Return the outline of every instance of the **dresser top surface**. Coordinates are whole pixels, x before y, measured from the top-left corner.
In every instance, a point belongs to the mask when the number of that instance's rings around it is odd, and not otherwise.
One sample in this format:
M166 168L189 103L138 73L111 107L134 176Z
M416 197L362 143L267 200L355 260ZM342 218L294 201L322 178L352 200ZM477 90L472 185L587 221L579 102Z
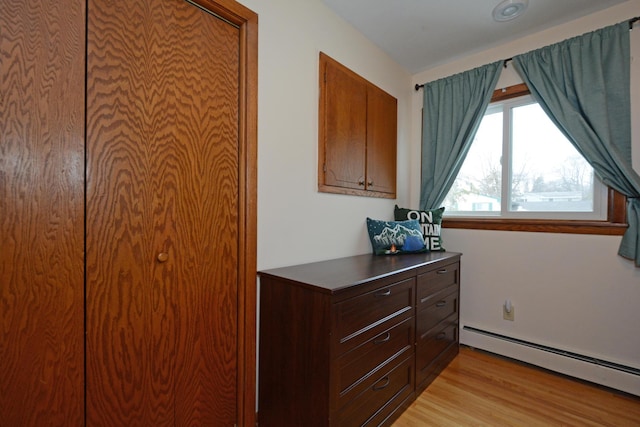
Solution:
M288 280L303 286L312 287L318 290L331 293L367 282L421 267L427 267L432 264L456 262L462 254L453 252L429 252L427 253L394 255L388 256L367 254L316 262L266 270L257 273L262 277L268 277Z

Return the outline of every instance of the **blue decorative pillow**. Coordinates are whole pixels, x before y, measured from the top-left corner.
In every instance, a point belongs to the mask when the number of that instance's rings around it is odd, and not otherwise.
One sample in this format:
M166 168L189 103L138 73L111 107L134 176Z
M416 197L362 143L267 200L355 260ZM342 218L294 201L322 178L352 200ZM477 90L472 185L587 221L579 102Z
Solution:
M367 228L374 255L426 252L426 249L422 233L418 220L394 221L384 221L367 218Z
M403 208L399 208L396 204L394 212L394 218L396 221L411 220L418 220L421 226L425 246L428 251L446 251L442 245L441 228L442 219L445 208L441 207L437 209L429 210L415 210Z

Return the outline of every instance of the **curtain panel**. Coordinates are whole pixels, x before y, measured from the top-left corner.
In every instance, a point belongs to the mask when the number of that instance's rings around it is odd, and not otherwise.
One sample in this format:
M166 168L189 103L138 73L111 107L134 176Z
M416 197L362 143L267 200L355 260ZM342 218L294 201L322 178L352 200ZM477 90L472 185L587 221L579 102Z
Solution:
M451 188L467 154L497 84L502 67L503 61L493 63L429 83L424 86L421 185L420 208L425 210L438 208Z
M634 261L636 266L640 268L640 177L632 168L631 147L630 79L630 54L629 21L621 23L530 52L513 57L513 65L529 88L532 95L558 127L590 164L603 183L628 197L628 217L629 226L623 237L618 254Z

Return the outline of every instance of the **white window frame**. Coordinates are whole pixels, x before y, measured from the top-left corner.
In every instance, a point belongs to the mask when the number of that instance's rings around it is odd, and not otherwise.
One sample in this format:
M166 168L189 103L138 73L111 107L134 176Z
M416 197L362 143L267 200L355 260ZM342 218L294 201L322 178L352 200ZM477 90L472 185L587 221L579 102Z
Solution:
M511 135L512 111L515 107L536 103L530 94L498 101L489 105L484 115L502 111L503 117L502 159L510 159L506 164L502 161L501 210L480 212L476 211L445 211L443 216L451 218L491 218L506 219L561 220L606 221L608 216L608 188L594 175L593 211L589 212L519 211L509 211L508 206L511 187L510 183L511 153Z

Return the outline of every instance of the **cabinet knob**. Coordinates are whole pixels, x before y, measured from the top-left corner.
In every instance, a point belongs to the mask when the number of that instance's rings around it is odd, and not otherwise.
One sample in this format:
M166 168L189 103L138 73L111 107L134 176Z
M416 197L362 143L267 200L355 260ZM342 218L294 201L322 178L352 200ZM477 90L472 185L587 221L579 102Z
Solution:
M169 257L168 253L159 253L157 256L157 258L158 262L163 263L167 261Z
M358 182L359 187L360 186L364 186L365 184L365 183L364 179L360 179Z
M373 181L368 181L367 185L369 186L373 186L374 185Z

